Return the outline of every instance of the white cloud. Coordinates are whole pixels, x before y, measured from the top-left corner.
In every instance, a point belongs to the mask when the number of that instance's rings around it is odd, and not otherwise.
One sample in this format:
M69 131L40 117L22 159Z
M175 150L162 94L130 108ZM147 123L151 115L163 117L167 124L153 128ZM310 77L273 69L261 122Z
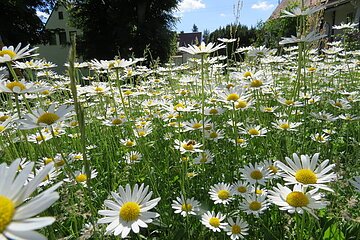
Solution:
M271 4L266 1L262 1L252 5L251 7L252 9L263 10L268 10L274 7L276 5L272 4Z
M207 6L201 1L203 0L182 0L178 6L178 10L180 13L193 11L194 10L205 8Z
M46 22L49 16L50 15L44 12L38 11L37 9L36 13L37 15L41 20L42 22Z
M220 13L221 18L222 17L226 17L226 14L222 13Z

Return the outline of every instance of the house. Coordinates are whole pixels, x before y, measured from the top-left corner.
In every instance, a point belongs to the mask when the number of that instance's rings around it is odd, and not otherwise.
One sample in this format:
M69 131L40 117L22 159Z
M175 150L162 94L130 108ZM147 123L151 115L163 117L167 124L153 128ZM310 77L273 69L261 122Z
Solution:
M178 34L177 43L177 47L188 47L189 45L193 45L201 43L202 39L202 33L200 32L196 32L186 33L182 32ZM188 59L194 57L194 56L187 53L181 52L177 52L177 54L173 57L176 65L179 65L183 63L187 62Z
M323 13L323 24L326 28L325 30L328 36L334 35L341 33L341 30L335 30L331 27L335 25L339 25L342 23L350 23L348 22L356 23L360 23L360 0L305 0L304 3L306 7L309 7L319 5L324 5L326 6ZM286 7L295 2L301 2L294 0L282 0L270 17L269 20L278 18L281 14L282 10L286 9Z
M50 32L50 38L48 43L44 45L38 45L39 49L38 50L40 57L44 58L48 61L52 62L58 65L58 66L55 70L61 73L67 68L63 66L67 61L70 48L70 37L73 35L80 35L81 31L69 25L69 14L65 7L60 4L56 4L45 24L45 29Z

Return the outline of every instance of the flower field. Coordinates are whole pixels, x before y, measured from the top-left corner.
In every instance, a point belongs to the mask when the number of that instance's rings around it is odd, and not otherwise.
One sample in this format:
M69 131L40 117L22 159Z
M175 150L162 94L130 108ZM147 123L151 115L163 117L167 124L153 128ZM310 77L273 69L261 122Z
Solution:
M30 47L4 47L0 52L1 73L0 78L1 106L0 113L0 239L174 239L359 239L360 143L360 71L360 51L346 51L341 42L336 42L322 50L311 48L312 35L296 42L298 46L284 48L282 53L263 47L239 48L231 58L217 54L231 40L223 39L221 44L210 43L180 48L196 57L186 64L146 67L141 59L96 60L80 63L75 62L74 50L70 54L67 74L60 75L51 70L53 64L39 59ZM235 56L245 59L236 61Z

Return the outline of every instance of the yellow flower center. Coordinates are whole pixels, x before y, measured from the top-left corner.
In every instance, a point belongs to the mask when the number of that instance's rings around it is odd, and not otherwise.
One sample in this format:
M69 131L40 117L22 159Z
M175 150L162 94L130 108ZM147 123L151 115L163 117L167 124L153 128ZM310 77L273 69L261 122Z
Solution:
M272 165L267 168L273 173L276 174L278 171L278 169L274 166Z
M238 109L240 108L244 108L247 107L247 103L248 105L247 101L241 100L239 100L236 105L235 107Z
M38 124L43 123L49 125L53 124L54 123L59 119L61 118L57 115L58 114L47 112L44 113L40 116L39 117L37 121Z
M185 105L181 103L179 103L174 106L174 110L178 110L180 108L185 108Z
M4 122L5 121L9 118L11 117L7 115L4 115L0 117L0 122Z
M0 132L3 132L5 130L5 126L1 126L0 124Z
M3 57L5 55L11 56L10 57L12 60L16 55L16 53L14 51L10 50L6 49L8 50L0 50L0 56Z
M196 123L192 125L192 128L197 129L202 127L202 124L200 123Z
M182 95L186 95L187 93L187 91L185 90L181 90L180 93Z
M0 233L2 233L10 223L12 219L15 212L15 205L8 197L1 195L0 196Z
M238 144L241 144L245 142L245 139L239 138L236 139L236 140Z
M264 110L266 112L272 112L273 110L273 108L269 107L265 107Z
M310 72L312 72L316 71L316 68L315 67L312 67L308 68L309 73Z
M260 202L254 201L249 204L249 209L253 211L257 211L261 209L262 206Z
M84 174L78 174L80 175L76 176L76 181L79 182L85 182L87 180L87 176Z
M22 92L24 89L25 91L26 87L23 83L16 81L12 82L10 82L6 84L6 87L12 91L14 91L14 88L17 87L21 89Z
M340 108L344 107L343 106L341 102L335 102L335 104L334 105Z
M114 119L113 118L112 123L113 125L117 125L122 124L122 120L118 118Z
M144 131L140 131L139 130L138 135L141 137L146 135L146 132Z
M78 126L78 122L76 121L72 121L70 124L70 126L74 127Z
M241 232L241 227L238 225L233 225L231 228L232 235L233 234L240 234Z
M251 172L250 176L252 179L259 180L263 178L263 173L262 175L261 171L257 170L255 170Z
M132 94L133 92L131 90L127 90L123 93L127 96L128 96Z
M236 101L241 97L239 95L235 93L232 93L227 96L227 101Z
M293 105L294 103L294 101L292 100L287 99L289 100L285 100L285 104L288 105Z
M128 222L137 220L140 214L140 206L138 203L134 202L126 202L126 203L122 205L119 215L120 215L121 219Z
M260 189L256 189L255 193L260 195L261 194L264 192Z
M181 209L183 211L188 212L192 210L192 205L188 203L189 204L184 204L186 203L182 204Z
M252 80L250 86L253 87L261 87L263 84L264 83L260 80Z
M212 217L211 219L210 217L209 223L210 225L216 228L220 226L220 219L216 218L217 217Z
M56 167L60 167L64 165L65 163L66 162L62 159L58 161L56 161L55 165Z
M227 84L226 88L229 89L233 87L234 87L234 85L230 83L228 84Z
M246 77L251 77L252 76L251 72L248 72L248 71L244 73L243 76Z
M304 207L308 205L309 204L309 200L307 196L304 193L296 191L292 191L294 192L289 193L286 198L286 202L291 206L296 207Z
M139 158L139 156L135 154L132 154L130 157L130 161L137 161Z
M45 165L49 164L49 163L53 162L53 158L45 158L44 161Z
M209 136L211 137L209 138L217 138L218 136L219 135L215 132L211 132Z
M247 192L247 188L244 186L239 186L237 189L238 192L243 193Z
M99 93L99 92L103 92L104 90L104 88L97 86L95 89L95 91Z
M249 129L248 132L250 135L259 135L260 133L257 129L253 128L251 129Z
M186 150L190 151L194 149L194 147L192 143L186 143L182 144L182 147Z
M130 141L128 141L124 144L128 147L130 147L134 146L134 142L129 140Z
M40 93L43 95L48 95L50 92L47 90L43 91Z
M41 135L37 135L39 136L36 136L35 140L36 138L36 141L42 141L46 139L46 137Z
M295 175L295 179L299 182L305 184L316 184L317 182L317 177L315 173L312 170L308 169L301 169L297 171Z
M290 128L289 124L287 123L283 123L282 125L281 123L279 127L285 130Z
M228 199L230 196L230 192L227 190L221 190L217 192L219 199L224 200Z
M218 110L216 109L211 109L209 112L209 113L214 115L217 114L218 114Z
M321 135L317 135L315 138L315 140L321 142L325 141L325 138Z

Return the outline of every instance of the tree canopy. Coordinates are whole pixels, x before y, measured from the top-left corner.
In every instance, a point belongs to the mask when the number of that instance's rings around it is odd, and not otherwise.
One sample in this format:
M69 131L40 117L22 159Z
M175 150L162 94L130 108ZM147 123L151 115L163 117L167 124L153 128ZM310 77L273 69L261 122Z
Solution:
M177 6L178 0L97 0L73 0L70 11L73 25L83 31L83 35L80 40L80 53L87 59L95 58L106 59L112 58L116 55L120 55L120 57L129 57L132 53L137 57L142 57L146 48L150 50L151 55L154 59L158 57L163 61L167 61L171 53L171 49L175 44L176 34L171 30L176 20L171 13Z
M7 45L15 45L20 42L25 43L36 44L41 42L46 39L46 33L45 35L44 25L41 20L36 13L37 10L47 12L53 7L56 1L54 0L0 0L0 9L2 9L0 16L0 35L4 44Z

